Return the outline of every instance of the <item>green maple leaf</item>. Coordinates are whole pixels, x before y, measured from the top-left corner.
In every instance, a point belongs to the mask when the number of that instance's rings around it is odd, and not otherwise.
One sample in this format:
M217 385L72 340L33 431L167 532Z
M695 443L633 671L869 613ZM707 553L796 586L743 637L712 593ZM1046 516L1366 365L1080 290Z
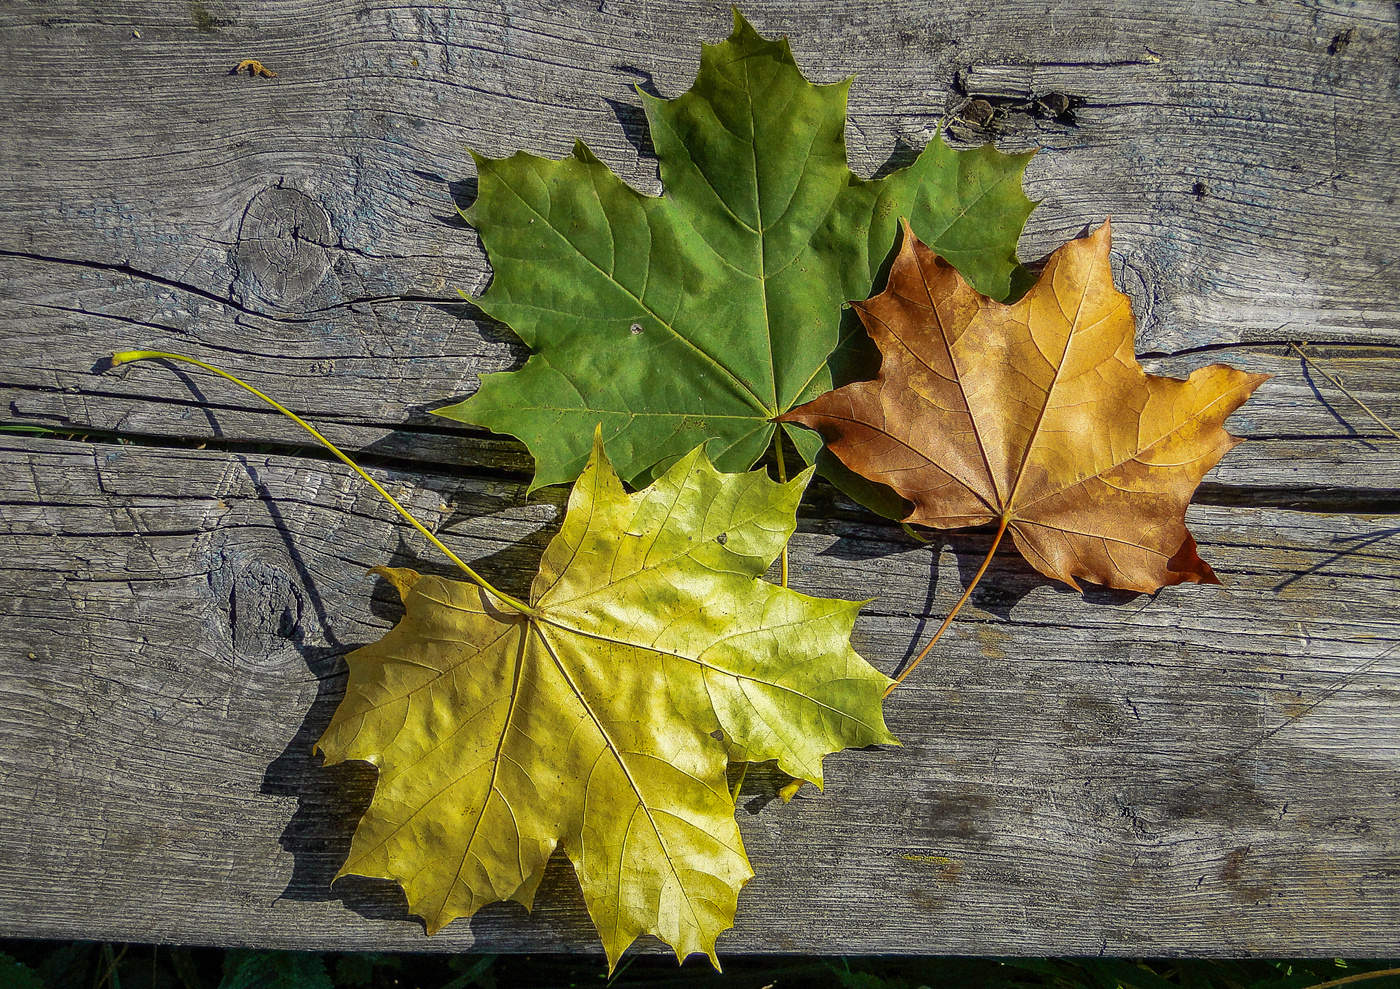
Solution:
M480 586L399 569L379 570L400 590L406 615L382 640L350 654L347 693L317 746L329 762L363 759L379 767L378 783L341 873L396 879L431 932L498 899L530 905L549 858L559 845L572 862L611 966L642 932L661 936L681 958L696 950L715 958L715 938L732 924L738 892L752 874L734 818L735 803L725 781L728 760L774 760L788 774L821 784L823 756L845 747L894 742L882 719L882 694L890 681L853 652L848 640L860 603L809 597L759 579L789 539L809 470L787 484L772 481L762 472L721 474L698 446L649 488L627 495L595 436L591 459L571 495L562 528L547 547L527 605L512 610Z
M923 241L958 268L981 293L1000 300L1008 294L1018 236L1031 208L1019 182L1030 154L1006 156L989 147L955 153L936 137L912 164L879 180L861 180L847 168L844 139L847 82L818 86L804 80L785 40L765 40L736 12L734 34L719 45L704 46L696 84L672 101L642 95L666 195L646 197L618 180L582 143L560 161L519 153L499 161L476 156L480 195L466 218L478 228L495 274L479 306L507 325L535 352L519 371L487 375L475 395L439 414L520 437L536 460L534 487L572 480L589 457L589 437L599 421L621 477L641 483L703 441L721 470L750 468L774 439L774 417L831 389L827 360L838 344L843 303L868 296L903 215ZM794 428L789 438L809 462L821 445L815 434Z

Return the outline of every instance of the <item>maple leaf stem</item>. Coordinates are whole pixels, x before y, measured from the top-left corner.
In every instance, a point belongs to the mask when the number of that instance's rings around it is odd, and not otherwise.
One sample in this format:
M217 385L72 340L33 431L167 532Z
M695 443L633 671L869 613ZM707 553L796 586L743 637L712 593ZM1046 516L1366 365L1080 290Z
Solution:
M887 698L923 660L938 641L967 601L985 573L1008 527L1010 519L1009 515L1002 517L999 527L984 560L962 595L930 640L913 660L894 680L884 692Z
M169 352L132 350L114 353L111 358L114 367L142 360L158 359L186 363L202 368L237 385L256 396L301 427L363 479L405 519L465 573L473 582L511 608L527 616L533 616L536 612L522 601L497 589L484 579L447 547L371 476L309 423L258 389L218 367L188 356Z
M775 430L775 451L777 472L780 483L786 484L788 480L782 447L783 428L780 424ZM789 566L788 543L784 542L780 554L780 582L782 587L787 587L789 579Z

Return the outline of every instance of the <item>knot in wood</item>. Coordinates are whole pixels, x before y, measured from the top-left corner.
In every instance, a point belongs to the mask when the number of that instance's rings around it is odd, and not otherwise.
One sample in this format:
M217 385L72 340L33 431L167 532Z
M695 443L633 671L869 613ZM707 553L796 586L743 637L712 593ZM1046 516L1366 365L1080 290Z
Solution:
M335 240L329 215L319 203L297 190L283 187L273 187L260 190L249 203L240 225L235 256L236 276L233 289L241 304L254 307L259 303L278 309L288 309L312 295L325 279L332 266L327 248L334 246Z
M238 664L260 669L297 665L300 656L295 648L303 638L302 617L304 601L297 582L287 570L275 563L260 558L246 559L230 558L225 549L222 564L211 573L210 584L217 600L222 598L233 655Z

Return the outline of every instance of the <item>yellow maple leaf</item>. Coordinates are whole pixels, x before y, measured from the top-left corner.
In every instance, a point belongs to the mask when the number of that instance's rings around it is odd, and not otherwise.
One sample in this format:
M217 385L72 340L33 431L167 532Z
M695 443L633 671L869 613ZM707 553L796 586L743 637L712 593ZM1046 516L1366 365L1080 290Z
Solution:
M347 693L318 746L330 763L359 758L379 766L379 781L341 873L396 879L431 932L496 900L516 900L529 908L551 853L560 846L572 863L612 966L641 933L654 933L673 946L679 959L699 950L715 961L715 938L732 924L739 890L751 875L726 781L727 761L776 760L782 771L820 785L823 756L845 747L895 741L884 724L879 697L890 681L851 650L849 637L859 603L811 597L759 580L789 538L809 471L789 483L772 482L762 471L722 475L698 447L647 489L627 495L603 453L599 435L588 466L573 490L563 526L544 553L528 604L516 609L478 585L395 569L380 569L405 600L405 618L381 640L350 654Z

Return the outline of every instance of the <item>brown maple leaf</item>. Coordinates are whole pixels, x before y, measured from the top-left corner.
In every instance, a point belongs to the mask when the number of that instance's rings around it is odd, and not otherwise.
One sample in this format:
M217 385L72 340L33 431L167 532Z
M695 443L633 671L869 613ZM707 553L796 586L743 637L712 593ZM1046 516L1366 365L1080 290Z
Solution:
M1110 226L1106 221L1095 233L1057 249L1032 289L1016 303L1002 304L979 294L903 225L903 242L883 292L854 306L883 357L878 378L837 388L779 418L818 429L842 463L870 480L887 484L915 506L905 521L945 530L995 522L999 527L992 550L1008 530L1024 557L1040 572L1078 588L1077 578L1144 593L1181 582L1219 583L1185 526L1185 508L1202 477L1239 441L1222 424L1267 376L1215 365L1196 370L1186 381L1145 373L1135 358L1131 301L1114 288L1109 260Z

